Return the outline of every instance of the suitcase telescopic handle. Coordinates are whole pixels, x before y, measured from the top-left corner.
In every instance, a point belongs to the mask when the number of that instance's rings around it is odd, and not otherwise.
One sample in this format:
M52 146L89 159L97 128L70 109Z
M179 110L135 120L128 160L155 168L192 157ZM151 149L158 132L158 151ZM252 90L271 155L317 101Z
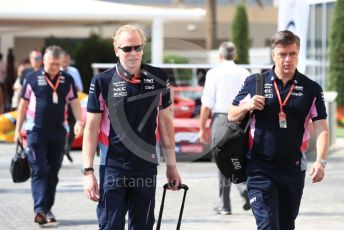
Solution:
M176 229L178 230L180 229L181 221L183 213L185 200L186 196L186 194L189 188L188 186L184 184L180 184L178 187L178 189L183 189L184 191L183 198L180 210L177 227ZM170 184L166 183L163 187L163 192L162 199L160 207L159 215L157 225L156 230L160 230L162 216L164 207L164 203L165 199L166 191L170 186Z
M182 189L187 190L189 189L187 185L183 184L180 184L178 187L178 189ZM169 188L171 185L169 183L165 183L167 184L164 184L163 189L164 187L164 190Z

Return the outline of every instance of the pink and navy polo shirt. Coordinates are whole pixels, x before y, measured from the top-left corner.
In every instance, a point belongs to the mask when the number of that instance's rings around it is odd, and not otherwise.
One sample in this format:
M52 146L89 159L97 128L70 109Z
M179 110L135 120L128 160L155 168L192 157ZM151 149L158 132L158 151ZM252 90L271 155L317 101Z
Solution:
M100 165L108 165L130 170L147 168L158 163L159 154L157 150L158 126L158 120L159 110L166 108L172 104L170 96L169 81L167 75L164 70L145 64L141 65L141 70L139 76L133 76L122 67L119 62L114 67L94 76L91 82L88 99L87 108L87 113L102 113L102 118L98 141L100 148Z
M60 129L68 129L68 123L66 122L67 116L68 103L72 100L77 98L77 91L71 76L62 71L59 73L60 77L60 82L56 91L58 96L58 103L53 103L53 90L47 82L45 78L47 76L42 67L42 69L32 73L25 78L26 80L23 88L22 97L25 100L29 101L28 108L26 112L26 119L24 127L27 131L48 132L54 132ZM53 86L56 84L58 77L56 77L52 82Z
M296 70L295 77L284 86L281 80L276 77L274 68L262 74L265 79L264 91L265 99L265 108L261 111L254 111L254 115L250 125L249 148L248 157L252 159L260 159L274 162L282 168L293 168L306 170L306 161L304 154L308 147L310 135L308 128L310 120L314 121L322 119L326 119L327 115L324 100L324 96L321 86ZM248 94L251 98L256 94L255 75L247 77L243 87L234 100L232 105L239 105ZM294 88L287 103L283 108L287 118L287 128L279 128L279 116L280 108L273 82L276 81L283 102L294 83Z

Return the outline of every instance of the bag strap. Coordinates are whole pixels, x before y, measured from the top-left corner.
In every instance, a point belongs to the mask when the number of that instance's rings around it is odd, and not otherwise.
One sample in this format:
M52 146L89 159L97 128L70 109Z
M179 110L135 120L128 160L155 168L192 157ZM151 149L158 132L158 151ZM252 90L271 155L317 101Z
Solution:
M24 150L23 144L19 141L17 141L16 150L16 155L21 155Z
M19 146L21 150L25 150L24 149L22 142L18 141L17 142L17 146Z
M256 73L255 75L256 89L256 95L264 95L264 89L265 79L260 73ZM246 124L244 129L244 133L246 133L249 127L251 120L253 116L254 112L253 111L250 115L248 120Z

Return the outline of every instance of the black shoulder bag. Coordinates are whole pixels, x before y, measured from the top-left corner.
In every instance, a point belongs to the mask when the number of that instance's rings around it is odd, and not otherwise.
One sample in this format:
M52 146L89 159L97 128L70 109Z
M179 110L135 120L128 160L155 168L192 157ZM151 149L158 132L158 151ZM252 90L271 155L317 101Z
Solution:
M223 137L213 143L212 150L215 160L217 166L223 175L231 180L231 182L235 184L245 182L246 180L246 170L245 166L246 162L246 154L248 146L248 141L249 127L252 115L247 114L242 121L228 121L221 131L220 129L218 136ZM256 73L256 95L263 95L264 89L264 79L262 75Z
M31 169L28 160L28 156L22 144L23 143L18 142L16 147L16 151L14 156L11 160L10 169L11 176L14 183L18 183L27 181L30 177L31 173Z

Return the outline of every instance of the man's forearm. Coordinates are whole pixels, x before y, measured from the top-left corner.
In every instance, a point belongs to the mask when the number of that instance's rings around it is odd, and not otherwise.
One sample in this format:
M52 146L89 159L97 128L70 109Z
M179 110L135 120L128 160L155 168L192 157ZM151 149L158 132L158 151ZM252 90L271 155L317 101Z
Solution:
M228 120L233 121L238 121L242 120L249 111L248 107L244 104L237 106L232 105L229 107L228 114Z
M317 159L318 160L326 160L327 158L329 146L329 134L328 125L326 120L320 120L314 122L314 127L316 138Z
M77 121L82 121L82 115L81 106L79 101L76 97L76 99L72 100L70 104L71 104L72 111L74 116Z
M174 128L173 124L171 111L170 107L169 107L160 111L159 118L159 131L161 143L163 149L166 162L167 165L176 165L175 148L175 143Z
M17 112L16 125L15 132L20 133L21 128L25 119L25 115L27 108L27 106L28 102L27 102L23 99L21 99L19 103Z
M209 118L211 111L208 107L202 105L201 109L200 118L200 128L203 132L206 128L206 123L208 118Z
M87 168L88 167L93 167L93 163L97 145L97 137L98 133L97 132L93 132L86 126L84 131L83 142L82 152L83 156L83 167Z

